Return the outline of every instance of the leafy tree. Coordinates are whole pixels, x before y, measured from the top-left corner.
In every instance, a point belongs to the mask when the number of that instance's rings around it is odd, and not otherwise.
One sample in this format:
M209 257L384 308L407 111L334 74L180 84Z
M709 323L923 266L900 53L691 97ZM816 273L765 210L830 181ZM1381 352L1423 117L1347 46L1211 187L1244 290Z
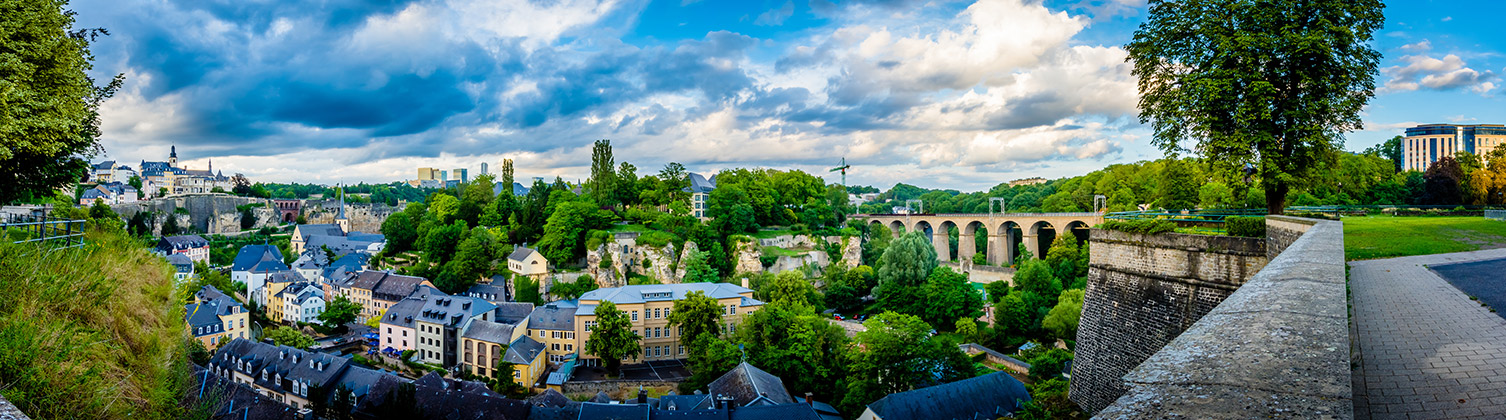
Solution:
M1161 181L1160 196L1156 203L1158 207L1171 210L1192 209L1198 204L1199 182L1195 177L1195 172L1191 165L1179 160L1173 159L1167 161L1162 173Z
M994 306L994 320L996 330L1005 337L1007 341L1014 341L1023 342L1022 338L1035 335L1035 308L1030 307L1026 302L1028 294L1033 296L1035 292L1024 291L1016 293L1012 293L1002 298Z
M585 250L586 235L590 230L604 227L609 221L609 215L598 209L596 205L588 201L572 201L559 204L544 226L544 235L537 245L545 257L556 264L564 264L584 256Z
M1088 418L1086 413L1068 398L1069 382L1060 378L1053 378L1046 381L1027 384L1027 390L1032 398L1022 404L1020 410L1014 414L1016 419L1025 420L1075 420Z
M500 181L504 186L504 191L509 191L508 195L512 195L510 191L513 191L513 186L516 182L514 168L514 164L512 159L504 159L502 164Z
M211 360L211 355L202 342L197 339L189 339L187 342L187 353L190 361L195 364L202 366L206 365Z
M880 305L887 309L902 313L915 314L923 313L924 300L922 286L930 274L938 265L936 251L921 233L912 232L904 235L894 241L885 251L881 258L880 267L877 271L878 284L875 294Z
M317 317L326 327L333 329L355 321L355 320L363 308L360 304L351 301L346 297L342 295L335 297L326 304L324 311L320 313Z
M1403 136L1397 135L1380 144L1371 147L1364 150L1364 154L1382 157L1392 162L1393 165L1392 172L1398 172L1402 170L1403 156L1402 146Z
M120 217L110 206L106 205L102 199L97 198L89 210L89 218L96 220L118 220Z
M970 318L958 318L955 323L954 326L957 333L966 339L971 340L975 340L978 335L978 331L977 320Z
M742 354L736 345L729 341L719 338L714 334L702 334L690 345L686 345L687 349L688 366L692 373L691 377L680 383L678 389L682 395L689 395L698 390L703 390L707 385L738 365ZM693 348L701 351L688 351Z
M150 213L146 211L139 211L131 217L127 225L129 233L134 236L149 236L152 230L150 224L149 217Z
M1014 275L1013 280L1019 290L1032 292L1053 301L1062 290L1061 282L1055 276L1045 261L1032 259L1024 262Z
M761 309L746 316L736 332L736 342L741 343L747 352L749 362L785 380L786 387L797 396L809 391L825 401L840 396L840 385L847 375L845 361L833 355L842 355L850 345L843 329L816 313L813 307L786 300L768 303Z
M619 375L622 359L638 357L642 351L639 341L641 337L634 330L631 321L625 312L618 310L613 302L607 301L598 305L594 312L596 323L587 342L584 351L602 360L610 375L615 376Z
M417 225L408 212L398 212L390 215L383 221L380 230L387 240L387 252L391 254L399 253L413 248L415 243L418 239ZM409 207L422 206L422 203L410 203Z
M1084 289L1072 289L1063 292L1058 298L1057 304L1050 311L1042 322L1042 327L1054 334L1056 338L1067 340L1075 340L1077 330L1084 300Z
M351 420L354 407L354 395L352 390L343 384L338 384L335 389L333 400L329 406L329 411L324 414L325 418L337 420Z
M614 189L615 196L614 201L623 204L634 205L639 203L641 189L639 183L639 178L636 172L636 166L627 162L623 162L619 164L615 178L617 183Z
M563 282L557 283L551 286L549 293L562 300L572 300L577 299L582 295L598 288L598 285L592 277L588 275L581 275L573 282Z
M600 204L609 205L615 202L617 197L616 187L618 185L614 169L615 163L613 156L613 152L609 139L596 140L593 146L592 153L591 178L588 182L588 191L594 201Z
M1424 176L1425 184L1422 204L1442 205L1459 204L1463 203L1463 190L1460 182L1464 180L1463 171L1456 160L1452 157L1444 156L1429 166Z
M1041 346L1025 352L1022 356L1023 360L1031 365L1031 370L1029 377L1032 382L1040 382L1059 377L1064 370L1067 362L1073 359L1072 353L1066 350L1047 346Z
M512 279L514 286L516 293L515 299L519 302L530 302L536 305L543 305L544 301L539 291L539 286L538 282L530 278L522 276L517 276Z
M145 192L143 189L143 180L138 176L133 175L128 179L127 184L134 188L139 192Z
M668 320L670 324L678 329L681 344L685 346L692 355L706 350L697 345L702 335L717 336L721 328L724 309L716 299L707 296L701 291L692 291L682 299L674 302L673 308Z
M1383 5L1380 0L1334 1L1317 3L1277 0L1256 2L1226 0L1152 1L1147 17L1127 47L1141 95L1140 119L1154 127L1153 143L1169 154L1191 148L1211 160L1232 166L1253 163L1265 189L1267 211L1277 215L1283 211L1288 193L1322 163L1334 159L1344 132L1363 127L1359 113L1372 96L1380 53L1371 46L1374 32L1384 24ZM1251 31L1247 28L1280 28L1276 30ZM1192 147L1182 147L1184 141L1192 142Z
M161 228L160 234L164 237L176 235L182 232L182 228L179 227L177 220L177 214L169 213L166 218L166 220Z
M924 286L923 303L915 306L923 310L921 316L928 324L940 326L952 326L962 319L973 319L982 315L982 297L967 280L967 275L955 272L949 267L939 266L932 271Z
M420 241L419 246L428 260L442 264L449 261L456 250L455 244L459 243L465 237L469 230L463 221L457 220L447 225L442 225L429 229Z
M821 298L819 294L800 271L786 271L776 275L774 280L763 285L762 295L769 302L786 302L796 305L815 306L819 307Z
M241 215L239 223L242 230L247 230L255 226L257 219L250 208L246 208L241 211Z
M493 377L493 390L498 392L510 398L521 398L526 397L528 391L525 386L516 382L514 377L516 370L514 364L498 359L494 362ZM508 351L505 344L500 351L504 354Z
M709 255L706 251L698 251L690 256L686 264L686 273L684 277L683 283L699 283L703 282L714 283L720 281L720 276L714 267L712 267L708 261Z
M1198 189L1198 198L1199 202L1198 206L1205 209L1212 209L1233 208L1237 206L1234 201L1233 190L1225 184L1221 182L1214 181L1203 184Z
M490 231L484 228L476 228L471 230L466 239L460 242L453 260L445 265L444 272L436 286L447 293L460 293L470 288L478 280L492 273L492 263L498 253L496 249L499 245Z
M850 366L846 394L842 400L844 410L851 412L888 394L969 378L976 373L971 360L951 341L931 336L931 327L918 317L892 312L885 312L863 322L867 330L857 333L856 344L864 350L849 352Z
M314 339L291 327L285 326L281 326L264 333L265 338L272 339L275 344L288 346L300 349L308 349L316 344Z
M87 159L102 152L98 139L101 133L98 109L102 102L112 96L122 83L124 76L117 75L105 86L97 86L89 74L93 59L89 45L97 36L109 34L103 29L74 29L74 13L63 9L67 2L31 0L8 2L0 11L0 20L6 23L0 34L0 71L0 86L4 86L4 107L0 109L0 168L0 203L8 203L26 197L49 196L57 188L77 181L88 169Z
M1089 259L1086 253L1086 242L1081 249L1076 237L1070 234L1063 234L1057 236L1048 250L1045 261L1046 265L1051 269L1053 275L1063 283L1087 276Z
M996 303L1009 294L1010 290L1010 286L1008 282L1000 281L985 284L985 290L990 304Z

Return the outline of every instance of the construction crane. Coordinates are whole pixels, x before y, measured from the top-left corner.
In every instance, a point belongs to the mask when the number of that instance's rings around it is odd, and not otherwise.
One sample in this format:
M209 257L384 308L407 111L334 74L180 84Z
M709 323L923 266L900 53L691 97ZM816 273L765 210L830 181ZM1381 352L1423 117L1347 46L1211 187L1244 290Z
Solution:
M842 184L844 188L844 192L847 188L847 184L845 179L846 171L852 166L845 163L845 157L843 157L841 161L840 166L835 168L830 169L829 172L841 172L842 178Z

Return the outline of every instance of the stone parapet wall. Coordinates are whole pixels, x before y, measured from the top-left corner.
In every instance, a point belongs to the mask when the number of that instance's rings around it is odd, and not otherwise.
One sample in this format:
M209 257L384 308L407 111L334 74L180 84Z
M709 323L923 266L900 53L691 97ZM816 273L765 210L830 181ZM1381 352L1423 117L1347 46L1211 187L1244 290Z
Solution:
M0 396L0 420L29 420L29 418L16 407Z
M1090 267L1082 315L1079 326L1069 396L1085 410L1095 412L1111 404L1128 389L1121 378L1212 310L1249 278L1266 266L1267 258L1262 239L1203 235L1169 234L1148 235L1096 229L1090 232Z
M1129 391L1094 417L1104 419L1151 419L1174 418L1223 419L1278 418L1353 419L1342 222L1280 217L1267 218L1268 248L1278 248L1279 255L1209 313L1122 378Z
M1273 215L1266 218L1267 235L1266 248L1268 258L1273 259L1291 245L1320 220L1285 216Z
M631 394L635 395L639 387L649 388L656 387L677 387L681 381L659 380L603 380L599 381L573 381L565 382L561 387L561 394L595 394L599 392L604 392L614 396Z

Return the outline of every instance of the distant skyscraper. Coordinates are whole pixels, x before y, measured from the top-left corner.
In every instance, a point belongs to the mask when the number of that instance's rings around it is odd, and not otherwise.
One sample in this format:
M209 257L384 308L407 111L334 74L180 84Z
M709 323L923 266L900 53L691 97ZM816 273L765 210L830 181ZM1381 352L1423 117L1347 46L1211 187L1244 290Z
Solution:
M488 165L485 161L480 164L480 172L478 172L482 175L488 174Z
M439 173L439 175L437 179L441 181L448 181L449 179L449 172L447 171L441 170L437 172Z
M417 168L417 180L431 180L440 179L441 176L439 171L433 168Z
M458 180L462 183L468 183L468 170L464 168L454 168L450 173L454 175L453 179Z
M1403 144L1403 170L1425 171L1434 162L1444 157L1451 157L1461 152L1468 152L1482 156L1488 154L1497 147L1506 143L1506 126L1485 124L1477 125L1427 124L1407 129Z

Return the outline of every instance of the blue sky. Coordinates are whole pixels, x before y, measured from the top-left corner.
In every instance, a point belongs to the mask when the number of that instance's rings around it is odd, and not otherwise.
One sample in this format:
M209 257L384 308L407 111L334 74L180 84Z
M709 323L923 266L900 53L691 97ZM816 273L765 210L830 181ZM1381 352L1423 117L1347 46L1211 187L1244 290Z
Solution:
M854 167L848 182L887 187L897 182L974 191L1017 178L1075 176L1112 164L1160 157L1136 116L1136 91L1122 48L1144 17L1144 0L993 0L959 1L887 0L531 0L410 0L291 2L239 0L74 0L80 27L108 27L112 35L95 43L96 77L125 73L126 87L103 106L105 158L131 162L163 159L172 144L191 168L207 166L259 180L311 182L387 182L412 178L417 167L470 168L512 157L521 176L586 178L592 140L612 139L617 157L650 174L672 160L704 173L735 167L793 168L822 173L845 156ZM1501 74L1506 72L1506 40L1496 35L1506 4L1492 1L1392 1L1374 46L1384 54L1377 95L1365 112L1366 129L1348 135L1348 149L1361 150L1420 122L1505 123Z

